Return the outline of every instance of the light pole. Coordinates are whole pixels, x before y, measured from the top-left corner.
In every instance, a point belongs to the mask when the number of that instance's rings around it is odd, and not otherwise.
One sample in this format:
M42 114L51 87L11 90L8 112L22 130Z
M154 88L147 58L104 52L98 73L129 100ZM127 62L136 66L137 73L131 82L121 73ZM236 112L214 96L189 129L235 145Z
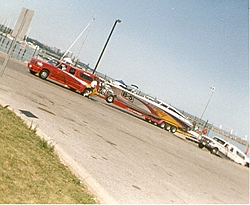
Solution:
M114 24L109 35L107 40L104 46L97 62L93 71L93 75L94 74L101 59L107 45L113 32L115 27L117 23L121 23L121 20L117 19Z
M211 89L212 92L208 101L204 110L200 119L202 120L202 118L207 108L210 101L215 90L214 86L213 88L212 86Z

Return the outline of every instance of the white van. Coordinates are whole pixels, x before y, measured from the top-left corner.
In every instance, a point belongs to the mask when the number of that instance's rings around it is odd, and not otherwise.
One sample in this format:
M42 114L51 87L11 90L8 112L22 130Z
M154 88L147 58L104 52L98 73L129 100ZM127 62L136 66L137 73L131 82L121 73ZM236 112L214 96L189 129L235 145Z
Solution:
M244 166L249 166L249 159L247 155L237 147L231 144L229 144L227 155L227 157L234 161L235 162Z

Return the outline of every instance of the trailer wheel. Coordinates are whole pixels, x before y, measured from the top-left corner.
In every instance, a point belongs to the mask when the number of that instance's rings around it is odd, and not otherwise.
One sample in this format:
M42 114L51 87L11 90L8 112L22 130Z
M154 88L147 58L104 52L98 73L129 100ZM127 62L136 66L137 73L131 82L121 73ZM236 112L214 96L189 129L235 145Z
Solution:
M171 126L171 132L174 133L178 130L177 129L175 126Z
M166 124L165 127L166 130L169 131L170 131L171 127L169 124Z
M147 118L146 118L145 117L146 122L151 123L153 122L149 119Z
M163 123L159 124L159 127L163 129L165 128L166 124L165 122L161 122Z
M112 95L108 95L106 98L106 102L111 103L114 101L114 96Z
M46 80L49 75L49 71L45 69L44 69L40 71L39 76L41 78L45 80Z

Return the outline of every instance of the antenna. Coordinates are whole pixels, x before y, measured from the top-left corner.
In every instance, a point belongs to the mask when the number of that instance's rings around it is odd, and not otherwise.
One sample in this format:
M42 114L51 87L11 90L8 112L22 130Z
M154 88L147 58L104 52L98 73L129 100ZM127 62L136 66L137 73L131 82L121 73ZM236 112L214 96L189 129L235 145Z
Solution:
M90 24L90 26L86 35L84 39L78 52L76 56L79 57L79 55L83 46L85 42L85 40L86 40L91 28L92 24ZM94 17L93 20L91 23L96 19Z
M81 36L84 32L89 26L92 22L94 19L94 17L89 23L79 35L71 45L68 49L63 55L60 60L64 59L63 58L64 56L65 58L65 56L73 46L76 42Z

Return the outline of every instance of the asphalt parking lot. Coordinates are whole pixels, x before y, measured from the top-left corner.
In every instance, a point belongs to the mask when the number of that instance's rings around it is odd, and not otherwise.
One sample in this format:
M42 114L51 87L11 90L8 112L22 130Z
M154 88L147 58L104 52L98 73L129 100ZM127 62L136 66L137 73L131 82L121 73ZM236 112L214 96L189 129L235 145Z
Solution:
M30 74L24 64L12 59L8 64L4 75L0 80L0 100L28 119L34 125L53 141L68 158L67 160L71 160L74 166L86 171L87 175L83 180L91 179L88 186L98 189L95 194L104 195L102 203L159 203L163 204L174 203L228 203L249 204L249 169L211 154L204 149L199 149L196 144L167 132L123 111L99 98L88 99L52 82L46 81ZM0 56L0 66L4 59Z

